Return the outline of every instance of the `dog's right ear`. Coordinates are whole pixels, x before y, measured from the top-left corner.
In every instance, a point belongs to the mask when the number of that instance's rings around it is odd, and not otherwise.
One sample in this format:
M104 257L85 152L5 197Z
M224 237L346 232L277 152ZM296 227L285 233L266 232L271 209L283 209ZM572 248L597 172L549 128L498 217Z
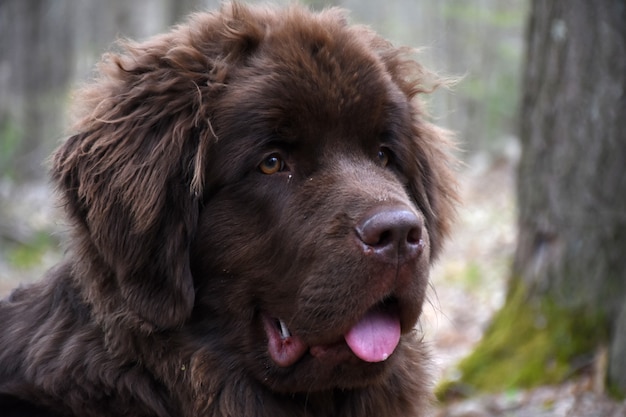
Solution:
M190 316L195 296L189 261L189 249L194 236L203 196L207 160L212 143L217 139L211 120L215 117L216 103L230 81L230 70L262 37L261 26L241 24L243 9L231 5L232 10L219 14L201 14L193 16L187 24L142 43L121 42L121 52L108 54L99 65L99 78L79 92L77 133L66 141L53 156L52 175L60 192L73 227L72 254L77 260L74 268L77 279L94 308L95 313L132 327L152 331L180 326Z
M203 128L185 117L186 110L172 112L160 117L161 110L167 112L168 104L164 101L150 105L137 101L137 110L145 114L145 119L138 119L132 110L127 118L113 120L109 123L92 122L89 131L72 136L56 152L53 159L53 174L73 226L72 255L76 259L75 274L86 296L93 303L94 313L149 332L181 325L191 313L195 296L189 261L189 248L194 235L199 213L205 160L211 139ZM125 105L118 103L122 114Z

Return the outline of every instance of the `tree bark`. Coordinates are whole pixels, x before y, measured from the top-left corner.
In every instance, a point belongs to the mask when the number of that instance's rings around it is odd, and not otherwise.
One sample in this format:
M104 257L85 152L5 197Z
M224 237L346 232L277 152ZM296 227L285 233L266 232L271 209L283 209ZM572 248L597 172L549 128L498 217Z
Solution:
M533 0L527 35L527 53L523 84L520 125L522 152L518 174L519 238L515 257L511 287L523 282L529 300L548 299L564 310L592 316L606 331L610 357L608 375L610 384L626 392L626 37L626 2L622 0Z
M476 349L459 364L460 380L445 383L438 389L441 397L475 391L494 391L559 383L581 371L593 369L601 387L608 381L610 391L620 396L626 393L626 176L624 172L626 156L626 2L622 0L533 0L527 30L527 50L522 86L523 92L519 119L522 150L518 174L518 242L505 306L497 313Z

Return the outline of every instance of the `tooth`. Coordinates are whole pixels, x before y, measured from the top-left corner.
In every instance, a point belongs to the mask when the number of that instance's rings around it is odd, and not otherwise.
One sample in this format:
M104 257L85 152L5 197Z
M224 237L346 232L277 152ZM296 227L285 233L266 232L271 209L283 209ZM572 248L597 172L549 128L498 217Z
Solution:
M279 322L281 330L281 335L283 339L290 337L291 335L284 321L279 319Z

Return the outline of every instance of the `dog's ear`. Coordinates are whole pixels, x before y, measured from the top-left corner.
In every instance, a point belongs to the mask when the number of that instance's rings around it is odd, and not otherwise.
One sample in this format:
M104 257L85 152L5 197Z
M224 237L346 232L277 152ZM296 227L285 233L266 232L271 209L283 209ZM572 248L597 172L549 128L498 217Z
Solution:
M459 199L456 181L453 174L453 166L456 162L450 151L452 147L449 137L450 133L416 116L413 127L413 137L415 141L417 151L415 157L419 171L410 178L409 191L424 214L425 224L428 229L430 244L430 254L432 261L438 257L442 248L445 238L449 236L452 224L456 216L456 209Z
M52 158L52 172L73 226L73 255L78 259L76 274L92 302L108 301L94 307L102 313L151 331L179 326L191 315L195 296L189 261L189 247L194 236L202 198L206 160L211 144L216 138L210 123L212 101L223 86L227 72L225 63L219 64L201 48L200 41L191 39L191 34L181 29L140 44L123 43L121 53L107 55L99 66L100 77L79 91L76 110L80 113L76 126L77 133L60 146Z
M455 147L451 139L451 133L429 122L420 96L433 92L436 88L453 83L454 80L446 80L429 71L413 59L415 51L409 48L397 48L367 29L359 29L369 32L369 43L380 56L392 79L409 101L412 121L411 129L408 133L412 138L413 146L398 157L410 159L405 165L417 169L409 174L409 192L424 215L430 238L430 255L433 260L439 255L444 239L448 236L456 214L456 206L459 201L457 183L453 173L459 163L452 153ZM367 33L362 37L368 39Z
M246 9L235 4L226 4L220 13L192 15L188 22L142 43L119 42L121 52L107 54L98 67L99 77L78 92L75 109L77 115L76 134L68 139L53 156L52 175L57 184L74 227L73 251L78 260L75 270L97 313L148 331L178 327L191 315L195 297L189 259L189 250L194 235L203 198L206 159L212 144L217 138L211 123L219 106L217 102L231 81L231 69L243 62L265 35L263 26L248 16Z

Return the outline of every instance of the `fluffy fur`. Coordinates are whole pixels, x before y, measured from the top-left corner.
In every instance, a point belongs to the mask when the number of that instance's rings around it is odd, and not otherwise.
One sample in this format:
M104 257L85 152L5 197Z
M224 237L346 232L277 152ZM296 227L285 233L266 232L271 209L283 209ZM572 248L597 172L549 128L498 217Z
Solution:
M424 415L429 402L428 357L415 327L420 315L430 267L449 231L455 195L446 138L422 114L416 96L427 91L424 72L405 50L397 49L365 27L348 25L342 10L332 9L316 14L295 5L283 10L230 4L218 12L193 15L187 23L142 43L123 42L99 64L99 77L78 93L76 131L54 154L52 172L72 228L67 257L39 283L16 289L0 306L0 407L6 415L111 416L296 416L391 417ZM363 361L343 338L365 317L386 317L401 329L400 341L386 360Z

